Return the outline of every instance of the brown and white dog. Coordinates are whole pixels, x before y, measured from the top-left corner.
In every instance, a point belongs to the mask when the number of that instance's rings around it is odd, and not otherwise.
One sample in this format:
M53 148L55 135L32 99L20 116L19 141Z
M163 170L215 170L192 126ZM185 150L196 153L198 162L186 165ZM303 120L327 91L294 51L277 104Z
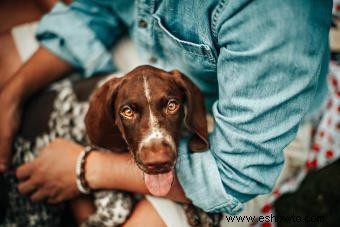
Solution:
M142 66L135 69L123 77L109 79L97 76L92 78L73 81L69 79L58 81L45 90L28 100L23 111L22 125L14 144L14 154L11 170L39 155L40 149L58 137L71 140L83 145L88 145L85 130L92 144L108 149L114 152L126 152L130 151L139 167L144 173L145 183L150 192L155 195L166 195L170 190L174 173L173 169L176 162L178 142L182 131L182 125L186 125L193 135L188 146L192 152L199 152L204 151L208 148L206 115L203 103L203 97L199 90L191 81L178 71L167 72L150 66ZM60 223L63 206L51 206L47 204L41 204L37 206L18 193L16 176L13 171L5 179L8 183L9 207L6 212L5 223L15 223L19 225L24 225L34 218L40 226L49 226L53 223ZM100 190L93 193L94 202L97 208L96 213L85 219L81 226L121 226L132 211L135 198L131 193L117 190ZM218 226L221 215L205 213L200 209L190 205L184 205L189 224L197 226ZM86 129L84 122L85 115Z
M163 196L169 192L173 179L173 170L177 157L177 149L183 122L193 135L189 143L190 152L202 152L208 149L208 137L206 113L201 92L189 79L177 70L167 72L151 66L139 66L123 77L110 79L94 93L90 100L90 105L85 121L87 133L90 140L94 145L118 152L129 151L140 169L144 172L144 183L152 195Z

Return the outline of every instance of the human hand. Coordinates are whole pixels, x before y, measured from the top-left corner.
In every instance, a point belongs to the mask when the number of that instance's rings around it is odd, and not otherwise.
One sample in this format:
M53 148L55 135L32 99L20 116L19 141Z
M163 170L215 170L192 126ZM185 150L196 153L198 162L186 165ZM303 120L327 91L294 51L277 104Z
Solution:
M0 115L0 173L5 172L8 168L10 162L11 156L11 152L13 139L19 127L20 123L21 111L20 100L16 99L14 95L10 91L4 88L0 92L0 104L1 108Z
M31 201L38 202L47 199L47 202L52 203L58 203L75 197L80 194L79 190L77 189L75 167L77 158L83 147L70 141L63 139L56 139L43 148L39 156L31 162L23 165L18 168L16 172L17 177L21 182L18 186L19 192L23 194L30 194Z

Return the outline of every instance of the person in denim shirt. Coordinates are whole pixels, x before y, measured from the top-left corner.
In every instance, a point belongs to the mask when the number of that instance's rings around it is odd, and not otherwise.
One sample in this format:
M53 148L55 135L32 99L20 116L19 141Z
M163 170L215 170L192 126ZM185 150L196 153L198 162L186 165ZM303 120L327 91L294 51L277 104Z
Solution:
M187 141L184 137L180 144L179 155L176 172L179 183L174 185L176 191L183 189L186 197L194 204L208 212L224 212L237 215L242 209L242 204L258 195L270 192L279 174L284 161L282 150L294 139L300 123L306 115L314 113L320 106L326 93L326 75L329 55L328 48L328 33L331 22L332 2L323 0L253 1L249 0L191 1L165 0L142 1L112 0L78 0L67 6L59 2L50 13L43 18L37 32L37 37L42 47L8 84L9 92L20 100L74 68L81 71L85 77L101 73L111 73L117 70L113 62L110 50L127 29L144 62L166 70L178 69L190 77L203 93L206 99L206 105L213 115L215 127L209 138L211 145L209 151L192 154L188 152ZM5 151L1 151L4 158L0 159L5 171L8 155ZM11 121L11 117L2 113L0 124ZM72 197L74 193L59 196L59 201ZM33 63L39 65L39 69L32 70ZM47 191L42 197L52 197ZM172 197L180 201L185 199Z

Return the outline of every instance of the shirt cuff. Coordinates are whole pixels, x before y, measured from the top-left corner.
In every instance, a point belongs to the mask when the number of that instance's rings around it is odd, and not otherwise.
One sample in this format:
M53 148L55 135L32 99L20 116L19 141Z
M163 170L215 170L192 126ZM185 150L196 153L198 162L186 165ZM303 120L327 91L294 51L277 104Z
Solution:
M114 66L111 53L96 37L93 31L65 5L62 3L58 3L49 14L43 17L37 29L36 36L40 44L62 59L69 63L74 67L82 71L86 78L94 74L103 73L111 73L117 70L115 66Z
M208 151L197 153L191 153L188 149L188 138L184 138L180 141L178 158L176 166L176 173L179 181L187 197L192 201L194 205L199 207L208 212L225 212L232 215L237 214L242 211L243 207L242 203L239 200L227 193L223 186L217 165L215 159L209 150Z

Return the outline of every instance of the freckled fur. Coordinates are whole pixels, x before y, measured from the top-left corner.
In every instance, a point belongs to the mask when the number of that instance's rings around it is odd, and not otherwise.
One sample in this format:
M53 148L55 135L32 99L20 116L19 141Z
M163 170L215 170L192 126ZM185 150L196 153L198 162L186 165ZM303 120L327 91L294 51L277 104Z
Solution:
M165 130L160 128L159 126L157 117L154 114L151 109L151 89L146 77L147 76L143 76L143 80L144 92L148 105L149 115L149 127L150 127L148 132L142 140L138 149L139 151L141 150L143 146L147 146L148 145L154 140L163 140L167 142L171 147L174 151L176 148L176 146L174 141L172 137Z

